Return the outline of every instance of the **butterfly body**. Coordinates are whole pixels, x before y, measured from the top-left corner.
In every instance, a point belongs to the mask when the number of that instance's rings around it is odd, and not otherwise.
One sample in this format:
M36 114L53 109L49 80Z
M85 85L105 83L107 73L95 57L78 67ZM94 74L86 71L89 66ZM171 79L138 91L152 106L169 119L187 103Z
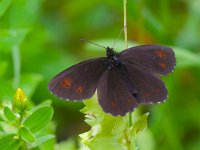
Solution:
M134 86L130 79L129 78L126 67L120 59L119 54L115 52L112 48L107 47L106 52L107 50L107 57L108 65L108 69L113 69L117 71L120 75L121 77L124 81L125 83L126 81L126 85L128 89L133 95L134 96L136 96L137 91Z
M142 103L146 104L163 102L167 97L167 90L164 83L158 76L166 75L171 72L174 68L176 60L175 59L175 55L172 49L168 47L163 46L154 44L149 44L130 48L119 53L115 52L112 48L107 47L106 50L107 57L103 57L92 59L82 62L67 69L62 72L53 78L49 84L49 90L55 95L59 97L64 99L75 100L82 100L90 98L94 93L97 88L98 101L104 111L111 114L115 116L118 115L122 116L129 112L130 112L140 104Z
M117 53L111 48L107 47L106 49L107 55L106 62L108 69L115 68L113 67L120 68L122 64L122 63L119 57L118 53Z

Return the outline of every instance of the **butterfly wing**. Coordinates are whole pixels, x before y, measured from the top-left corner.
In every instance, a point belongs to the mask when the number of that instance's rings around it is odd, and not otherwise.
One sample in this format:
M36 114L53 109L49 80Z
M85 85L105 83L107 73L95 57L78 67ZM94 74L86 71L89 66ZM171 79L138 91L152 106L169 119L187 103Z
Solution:
M123 62L127 62L138 66L155 74L166 75L171 72L172 72L175 66L176 60L175 55L172 49L168 47L155 44L148 44L150 45L145 45L133 47L123 51L119 54L120 57Z
M134 65L130 63L125 62L126 71L129 79L132 84L133 84L135 89L136 89L136 93L133 95L137 100L138 103L146 103L144 104L152 103L156 103L163 102L167 97L167 90L165 85L162 80L158 77L140 67L141 66ZM130 91L134 89L129 90Z
M97 85L101 76L105 70L106 68L105 58L103 56L102 58L98 58L85 61L71 67L65 70L53 78L50 82L48 87L51 92L58 97L63 98L61 99L77 100L81 100L89 98L93 95L97 87Z
M126 114L128 112L132 112L135 107L137 107L137 102L136 100L128 90L128 88L123 80L120 75L118 71L113 68L109 70L107 70L105 71L101 78L97 88L97 91L99 103L104 111L104 112L109 113L115 116L119 116L118 115L122 116Z

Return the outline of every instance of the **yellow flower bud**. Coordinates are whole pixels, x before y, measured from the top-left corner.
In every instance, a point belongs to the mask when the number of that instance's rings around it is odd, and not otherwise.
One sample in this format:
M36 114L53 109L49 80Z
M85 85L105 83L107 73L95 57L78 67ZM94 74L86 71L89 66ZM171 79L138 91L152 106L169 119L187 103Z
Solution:
M14 98L14 109L15 109L20 112L23 112L27 107L27 98L25 94L22 90L23 89L18 88L16 92L16 94Z

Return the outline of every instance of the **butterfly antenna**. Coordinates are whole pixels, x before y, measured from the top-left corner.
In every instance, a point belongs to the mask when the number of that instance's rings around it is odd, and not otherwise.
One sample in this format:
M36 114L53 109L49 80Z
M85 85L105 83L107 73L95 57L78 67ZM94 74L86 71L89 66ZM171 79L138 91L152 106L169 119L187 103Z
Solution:
M114 48L115 45L120 36L125 29L126 27L125 25L122 30L120 32L115 40L114 44L113 44L112 48Z
M79 39L82 41L87 42L92 44L103 48L105 49L107 48L101 45L99 45L95 43L85 39Z

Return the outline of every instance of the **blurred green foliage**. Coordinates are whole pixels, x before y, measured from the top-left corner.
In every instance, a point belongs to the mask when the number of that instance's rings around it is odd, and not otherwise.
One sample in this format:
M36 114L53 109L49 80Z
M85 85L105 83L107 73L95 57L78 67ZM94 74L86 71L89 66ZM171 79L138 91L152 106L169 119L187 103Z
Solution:
M72 65L86 59L106 55L104 50L79 41L80 38L85 38L106 46L111 46L115 38L123 27L123 2L110 0L95 0L91 1L81 0L70 0L66 1L58 0L49 1L45 0L0 0L0 98L1 104L6 101L11 101L17 87L21 87L34 104L40 104L46 99L53 99L54 113L53 121L56 123L56 133L58 142L70 139L55 147L58 149L67 146L73 149L77 139L75 136L90 129L84 122L83 116L79 111L84 105L79 102L75 103L62 101L56 98L49 93L47 86L50 79L59 72ZM137 141L140 149L145 150L153 149L164 150L180 150L184 149L191 150L197 150L200 146L200 77L200 29L200 0L181 1L179 0L168 0L164 1L156 0L152 1L144 0L127 0L128 38L130 42L129 47L133 44L132 42L141 44L148 43L156 43L168 45L173 47L175 51L177 59L177 65L173 74L163 78L168 88L169 96L168 100L164 104L139 106L139 110L140 114L150 111L148 129L140 135ZM123 49L122 37L114 48L120 51ZM7 106L5 110L8 119L12 120L13 116ZM22 135L29 132L22 127ZM12 138L12 134L5 137L5 140ZM25 141L29 142L33 139L29 136Z

